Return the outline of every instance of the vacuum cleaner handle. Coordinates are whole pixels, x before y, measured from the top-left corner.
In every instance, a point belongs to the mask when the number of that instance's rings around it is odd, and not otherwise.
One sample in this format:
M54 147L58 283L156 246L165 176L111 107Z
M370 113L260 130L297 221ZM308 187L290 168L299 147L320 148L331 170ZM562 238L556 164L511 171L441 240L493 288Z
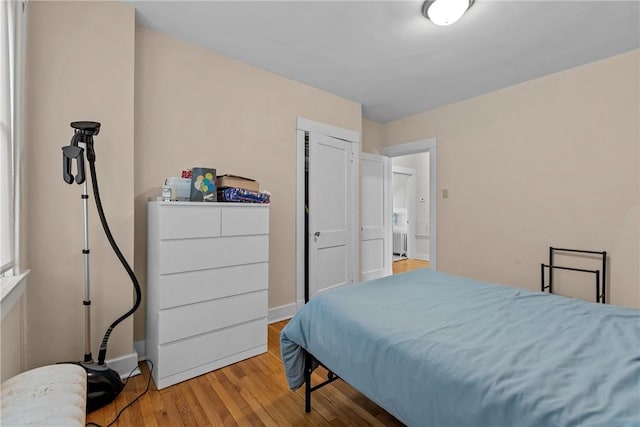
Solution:
M77 184L81 184L85 182L84 161L84 156L83 154L84 150L78 146L70 145L71 146L62 147L63 155L63 178L66 183L72 184L74 180L74 176L72 174L72 160L76 159L77 174L75 180Z
M77 160L77 173L75 180L77 184L81 184L85 182L84 159L84 150L77 145L80 143L86 143L88 159L91 161L95 159L95 154L93 151L93 136L99 133L101 125L99 122L85 121L71 122L71 127L74 128L74 134L68 147L62 147L63 153L63 178L66 183L72 184L74 180L72 173L72 160Z

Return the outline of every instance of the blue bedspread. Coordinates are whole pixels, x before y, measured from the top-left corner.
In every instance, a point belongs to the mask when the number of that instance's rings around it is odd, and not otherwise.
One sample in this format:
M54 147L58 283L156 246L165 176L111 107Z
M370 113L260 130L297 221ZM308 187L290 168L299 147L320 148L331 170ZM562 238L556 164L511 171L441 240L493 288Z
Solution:
M281 331L281 350L289 385L293 390L304 384L302 346L343 379L409 426L536 426L640 426L640 311L464 279L424 269L336 289L316 296Z

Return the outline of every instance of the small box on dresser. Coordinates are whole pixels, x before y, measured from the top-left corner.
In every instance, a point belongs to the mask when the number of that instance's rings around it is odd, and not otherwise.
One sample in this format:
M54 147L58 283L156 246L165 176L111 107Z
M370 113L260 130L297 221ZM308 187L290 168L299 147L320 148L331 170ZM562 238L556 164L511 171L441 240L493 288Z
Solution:
M148 202L147 286L146 317L146 355L154 364L153 376L159 390L166 387L267 351L269 205L222 203L183 202Z

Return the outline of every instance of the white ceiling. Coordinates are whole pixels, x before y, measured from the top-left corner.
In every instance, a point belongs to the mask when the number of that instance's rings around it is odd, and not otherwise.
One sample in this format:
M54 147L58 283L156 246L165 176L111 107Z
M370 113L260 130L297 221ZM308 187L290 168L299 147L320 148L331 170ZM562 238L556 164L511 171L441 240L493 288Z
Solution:
M135 7L138 23L222 54L363 104L364 118L384 122L486 93L525 81L635 49L640 48L640 1L569 1L477 0L461 20L448 27L435 26L421 15L422 1L125 1Z

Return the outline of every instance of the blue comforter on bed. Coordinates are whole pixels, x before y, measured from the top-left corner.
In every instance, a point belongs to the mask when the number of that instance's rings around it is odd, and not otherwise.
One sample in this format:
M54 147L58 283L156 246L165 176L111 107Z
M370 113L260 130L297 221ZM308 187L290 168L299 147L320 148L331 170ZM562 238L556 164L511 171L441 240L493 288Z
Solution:
M281 351L289 386L294 390L303 384L304 348L343 379L409 426L536 426L640 426L640 311L459 278L425 269L340 288L320 294L303 307L281 332Z

